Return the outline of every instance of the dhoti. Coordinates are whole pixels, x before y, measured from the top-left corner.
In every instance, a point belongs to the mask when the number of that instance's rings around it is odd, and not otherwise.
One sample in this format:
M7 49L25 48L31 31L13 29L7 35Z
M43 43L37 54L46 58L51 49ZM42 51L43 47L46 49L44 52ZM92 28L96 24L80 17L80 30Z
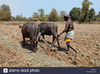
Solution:
M66 42L72 41L72 40L74 37L74 30L67 32L64 39Z

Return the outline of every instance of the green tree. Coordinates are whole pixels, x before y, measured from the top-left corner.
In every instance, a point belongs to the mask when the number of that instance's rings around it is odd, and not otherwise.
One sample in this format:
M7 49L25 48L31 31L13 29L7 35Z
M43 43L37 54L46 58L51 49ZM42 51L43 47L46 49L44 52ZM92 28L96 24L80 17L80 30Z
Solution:
M42 9L37 10L39 11L40 16L40 20L43 21L44 21L44 10Z
M100 10L96 17L96 21L100 21Z
M93 5L93 3L89 1L89 5ZM82 6L84 2L85 1L82 1Z
M22 19L20 15L16 15L16 19L17 21L21 21L21 19Z
M89 1L89 5L93 5L93 3Z
M73 21L78 20L79 17L81 12L81 8L78 8L74 7L69 13L71 17L71 18Z
M53 8L48 18L49 21L58 21L59 20L58 11L57 13L56 9Z
M97 16L98 17L100 17L100 10L99 13Z
M89 6L89 1L88 0L84 0L82 4L83 8L82 6L82 11L80 15L81 22L84 22L88 20L87 16L88 18Z
M0 8L0 20L5 21L9 21L11 19L11 15L10 8L8 5L3 4Z
M48 15L44 15L43 19L41 20L43 21L47 21L48 19Z
M14 15L13 17L12 15L10 21L14 21L15 19Z
M15 20L20 21L27 21L27 18L22 16L22 12L20 15L16 15Z
M60 11L60 21L64 21L64 15L67 13L64 11Z
M89 21L89 5L93 5L93 3L91 2L88 1L90 0L84 0L82 3L82 11L79 18L80 22L85 22Z
M92 21L93 21L95 13L94 9L92 7L89 11L89 22Z
M100 21L100 17L98 17L97 16L96 21Z
M33 21L33 19L34 18L30 17L29 16L28 21Z
M27 21L27 18L26 17L22 17L21 20L22 21Z
M34 12L32 16L33 16L33 20L35 18L39 18L39 17L38 13Z
M97 15L95 14L93 18L93 21L96 21L97 19Z

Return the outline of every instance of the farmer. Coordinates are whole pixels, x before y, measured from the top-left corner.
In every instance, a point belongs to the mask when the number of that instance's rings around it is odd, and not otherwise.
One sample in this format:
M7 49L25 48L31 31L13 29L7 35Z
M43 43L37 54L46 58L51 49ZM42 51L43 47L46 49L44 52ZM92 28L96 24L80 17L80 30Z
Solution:
M77 54L76 48L75 50L70 44L70 41L72 41L74 37L74 28L73 21L69 18L70 16L66 14L64 16L64 20L67 21L65 27L65 28L58 36L58 37L62 36L60 35L63 34L65 31L66 33L64 40L66 41L67 49L68 47L67 51L69 51L69 48L73 49Z

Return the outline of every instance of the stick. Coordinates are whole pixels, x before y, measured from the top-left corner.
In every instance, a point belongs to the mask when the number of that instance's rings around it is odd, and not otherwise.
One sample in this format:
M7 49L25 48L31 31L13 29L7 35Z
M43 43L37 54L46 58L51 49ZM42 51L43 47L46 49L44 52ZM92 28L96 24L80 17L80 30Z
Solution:
M60 40L65 39L63 38L65 37L58 39ZM75 35L79 34L80 33L76 33Z
M51 48L52 48L56 41L56 39L55 39L51 46Z
M38 37L37 39L40 37L46 44L50 49L51 50L56 41L56 38L54 41L51 46L47 43L45 39L43 39L43 37L41 35L42 32L41 32ZM43 30L43 32L44 32L44 31Z
M40 36L42 40L46 43L47 46L51 48L51 46L44 40L42 36Z

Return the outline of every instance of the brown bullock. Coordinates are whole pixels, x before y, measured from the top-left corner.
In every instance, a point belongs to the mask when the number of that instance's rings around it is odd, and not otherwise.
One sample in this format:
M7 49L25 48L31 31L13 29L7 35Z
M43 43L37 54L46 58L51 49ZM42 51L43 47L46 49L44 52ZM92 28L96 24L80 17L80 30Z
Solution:
M38 38L40 30L39 26L34 23L27 23L22 26L18 26L22 29L21 30L23 38L23 46L25 46L25 42L25 38L30 38L30 40L26 40L28 42L33 42L34 50L32 51L36 52L37 50Z

